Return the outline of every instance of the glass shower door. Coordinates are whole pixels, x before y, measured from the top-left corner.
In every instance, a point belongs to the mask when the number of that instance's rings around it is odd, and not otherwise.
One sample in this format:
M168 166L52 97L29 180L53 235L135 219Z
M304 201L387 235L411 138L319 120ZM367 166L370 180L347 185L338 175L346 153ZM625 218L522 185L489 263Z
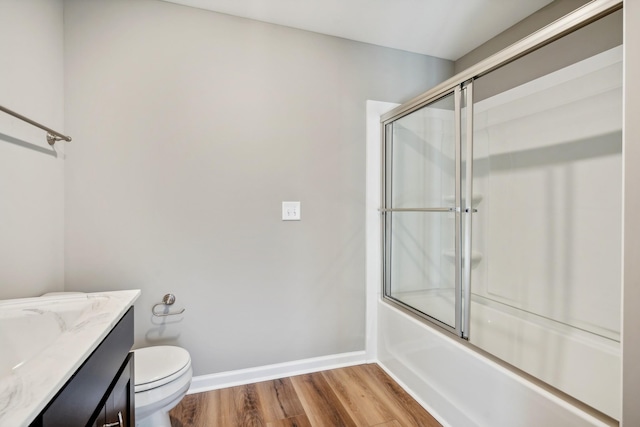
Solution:
M513 78L532 68L529 63L540 58L523 58L480 78L474 83L478 100L474 106L474 188L483 198L474 217L473 251L483 256L472 270L473 278L470 343L561 390L614 418L619 416L622 231L622 47L614 47L521 83ZM555 48L553 43L535 54L550 58L545 49Z
M460 167L460 124L456 114L460 109L460 89L455 91L385 126L386 133L384 155L385 180L382 211L385 216L385 298L447 329L460 333L460 290L461 286L460 235L460 183L458 171Z
M604 418L620 420L622 238L623 184L622 104L623 82L622 16L620 10L522 56L478 72L461 73L453 90L441 85L383 116L382 189L383 264L384 300L444 328L469 341L470 347L482 350L565 394L599 411Z

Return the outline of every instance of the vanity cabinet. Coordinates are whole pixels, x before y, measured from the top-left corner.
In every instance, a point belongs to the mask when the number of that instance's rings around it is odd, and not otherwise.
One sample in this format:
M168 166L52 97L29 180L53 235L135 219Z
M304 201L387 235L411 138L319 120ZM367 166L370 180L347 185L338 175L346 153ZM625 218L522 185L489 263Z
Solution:
M33 422L30 427L86 427L90 426L135 427L134 402L134 354L130 351L133 344L133 307L131 307L101 343Z
M129 353L121 371L114 381L110 392L106 398L105 403L97 413L97 418L91 427L131 427L135 426L132 402L134 390L133 364L133 353Z

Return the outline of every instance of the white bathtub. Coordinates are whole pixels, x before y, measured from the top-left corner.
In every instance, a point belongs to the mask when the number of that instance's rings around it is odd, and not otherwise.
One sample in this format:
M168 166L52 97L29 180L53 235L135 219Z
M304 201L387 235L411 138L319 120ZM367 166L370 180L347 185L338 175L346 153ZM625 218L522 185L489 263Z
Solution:
M619 420L620 410L620 375L621 369L620 346L616 341L544 318L473 294L471 308L470 342L478 347L608 415ZM451 290L444 291L412 292L401 296L402 301L438 318L446 316L448 311L453 312L453 295Z
M480 298L472 299L471 333L470 342L583 402L616 419L620 419L621 389L621 361L620 344L615 341L530 314Z
M609 425L605 420L580 405L576 406L546 389L503 367L456 340L454 336L428 325L381 301L378 305L378 358L383 366L446 425L457 426L592 426ZM477 298L472 301L471 342L614 418L618 418L620 409L620 347L612 341L567 327L544 325L524 316L517 316Z

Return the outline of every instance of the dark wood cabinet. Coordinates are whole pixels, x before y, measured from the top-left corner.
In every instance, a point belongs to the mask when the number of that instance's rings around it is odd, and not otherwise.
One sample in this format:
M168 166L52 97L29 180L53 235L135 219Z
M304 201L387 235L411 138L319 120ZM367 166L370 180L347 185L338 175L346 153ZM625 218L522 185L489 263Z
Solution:
M107 336L35 420L31 423L30 427L101 427L106 426L117 427L121 417L122 426L135 427L134 402L134 355L130 351L133 344L133 307L131 307Z
M134 379L133 374L134 364L133 353L129 353L125 362L118 376L114 380L109 392L105 399L104 405L98 410L97 417L92 426L95 427L135 427L134 413L134 409L132 405L134 394Z

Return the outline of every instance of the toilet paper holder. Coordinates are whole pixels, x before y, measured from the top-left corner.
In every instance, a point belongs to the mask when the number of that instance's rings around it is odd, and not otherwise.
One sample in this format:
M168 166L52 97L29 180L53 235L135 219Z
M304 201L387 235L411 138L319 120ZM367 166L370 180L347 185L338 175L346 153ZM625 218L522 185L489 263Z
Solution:
M179 311L175 312L160 313L156 311L156 307L161 306L169 306L174 304L176 299L175 295L170 293L163 296L162 302L155 304L152 308L152 315L159 317L163 317L182 314L185 310L185 308Z

